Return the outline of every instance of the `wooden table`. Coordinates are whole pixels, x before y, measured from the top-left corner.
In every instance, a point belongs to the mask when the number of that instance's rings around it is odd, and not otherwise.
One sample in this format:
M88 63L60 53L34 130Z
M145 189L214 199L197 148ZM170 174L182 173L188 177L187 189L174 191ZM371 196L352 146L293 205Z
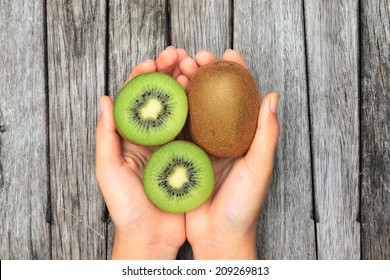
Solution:
M46 1L17 1L5 0L0 2L0 94L0 259L105 259L111 256L113 228L95 178L95 132L99 111L98 103L101 95L115 96L131 69L138 63L155 56L168 45L186 48L192 56L201 48L212 50L219 58L226 49L233 48L241 52L246 59L263 95L269 91L280 92L279 115L281 133L277 151L273 185L259 221L258 234L258 254L262 259L390 259L390 2L385 0L351 0L335 1L287 0L273 1L251 0L210 0ZM192 258L188 243L180 250L178 258Z

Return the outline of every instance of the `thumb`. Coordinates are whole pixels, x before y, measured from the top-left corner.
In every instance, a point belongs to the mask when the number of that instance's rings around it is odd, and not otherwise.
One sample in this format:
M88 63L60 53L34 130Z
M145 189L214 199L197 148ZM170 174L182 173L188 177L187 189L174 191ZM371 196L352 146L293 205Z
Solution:
M244 159L249 170L255 175L261 173L262 175L266 174L271 179L274 162L274 157L280 130L276 113L278 102L278 95L275 93L270 93L266 95L261 104L258 119L258 124L254 139L247 154Z
M106 96L102 96L100 99L100 108L101 112L96 131L96 174L98 179L109 170L115 169L121 167L123 161L121 143L121 138L116 129L113 114L113 102L110 97Z

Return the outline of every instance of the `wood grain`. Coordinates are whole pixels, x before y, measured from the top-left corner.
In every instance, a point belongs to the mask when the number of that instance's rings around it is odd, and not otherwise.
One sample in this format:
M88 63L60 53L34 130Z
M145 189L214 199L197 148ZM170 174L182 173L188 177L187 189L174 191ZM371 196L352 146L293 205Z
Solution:
M47 25L49 96L50 173L50 180L53 218L52 231L52 259L106 259L105 224L103 219L104 213L104 204L95 177L95 130L97 122L99 96L105 92L105 76L106 10L105 1L47 1Z
M314 174L315 200L318 216L317 225L318 259L360 259L359 189L359 127L358 36L358 1L350 0L348 1L305 1L306 34L308 58L310 104L311 120L313 167Z
M231 47L231 40L232 24L230 0L219 0L215 1L199 0L179 1L181 0L170 0L171 24L171 35L172 45L179 47L185 48L192 57L199 49L205 49L214 53L217 57L221 57L225 50Z
M362 222L362 259L390 259L390 130L390 1L371 1L363 0L361 4L361 68L361 83L362 87L361 94L361 104L362 178L361 216Z
M209 50L218 57L221 57L225 50L231 47L231 34L232 30L231 23L231 8L228 0L208 1L204 0L200 1L195 0L187 1L174 0L170 2L171 20L171 31L172 45L184 48L188 51L190 56L195 54L198 50L203 49ZM194 257L190 243L186 242L179 251L178 259L193 259Z
M45 20L44 9L44 1L2 1L0 5L0 85L0 206L0 259L50 259L50 227L46 221L48 181L47 134L47 106L46 101L44 25Z
M278 117L281 129L276 155L273 183L259 222L258 241L258 254L261 259L316 259L315 234L313 215L311 166L310 153L309 119L306 78L303 12L301 1L253 1L235 0L234 5L234 48L240 51L245 58L256 80L263 95L271 91L279 92Z
M109 94L113 99L126 80L131 71L138 63L147 59L153 59L168 45L168 36L166 10L166 0L147 1L149 0L133 1L129 0L127 1L110 1L109 15ZM109 222L108 234L107 257L111 259L114 231L113 223Z
M390 259L390 105L390 4L384 0L312 1L308 0L248 1L241 0L195 1L166 0L88 1L15 1L5 0L0 3L0 203L0 259L103 259L111 257L113 229L95 178L95 130L98 114L99 96L105 94L114 97L133 67L139 62L149 58L154 59L167 44L186 48L192 56L200 48L209 49L220 57L227 48L237 49L243 54L263 94L269 91L279 91L279 117L281 132L275 163L274 182L259 222L258 249L259 257L266 259L347 259ZM191 247L187 243L179 252L178 259L193 259ZM359 160L361 171L361 195L359 199Z

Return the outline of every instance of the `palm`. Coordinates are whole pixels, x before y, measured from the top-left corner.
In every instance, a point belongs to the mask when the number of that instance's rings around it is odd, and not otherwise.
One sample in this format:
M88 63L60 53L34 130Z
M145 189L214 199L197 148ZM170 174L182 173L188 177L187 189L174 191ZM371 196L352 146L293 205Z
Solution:
M147 147L136 145L122 139L123 166L114 173L112 186L122 189L118 194L115 205L110 205L110 212L116 212L111 213L116 227L129 230L140 234L140 236L133 236L133 238L148 239L164 241L167 244L176 244L178 240L185 240L185 229L184 214L173 214L162 211L152 204L145 194L142 180L144 168L147 161L153 152L158 147Z
M213 232L212 237L215 241L222 240L225 233L228 232L233 236L241 236L246 232L240 232L252 226L247 222L249 217L256 216L259 210L258 201L253 201L259 196L255 196L250 192L252 182L254 177L247 168L245 163L244 158L232 159L220 159L216 158L212 160L215 173L215 188L214 192L208 201L198 208L186 214L186 228L188 240L201 240L203 236L209 236Z

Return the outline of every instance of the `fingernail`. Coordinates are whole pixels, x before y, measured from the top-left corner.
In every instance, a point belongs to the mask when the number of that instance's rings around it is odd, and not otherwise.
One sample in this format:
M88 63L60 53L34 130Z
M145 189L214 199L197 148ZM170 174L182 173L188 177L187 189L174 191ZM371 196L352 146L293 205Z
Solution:
M271 98L270 103L270 108L271 112L275 113L277 112L278 102L278 96L275 92Z
M165 48L168 49L172 49L176 50L177 49L173 46L169 46Z
M102 114L104 111L104 106L105 108L104 103L104 98L102 95L100 98L100 113Z

